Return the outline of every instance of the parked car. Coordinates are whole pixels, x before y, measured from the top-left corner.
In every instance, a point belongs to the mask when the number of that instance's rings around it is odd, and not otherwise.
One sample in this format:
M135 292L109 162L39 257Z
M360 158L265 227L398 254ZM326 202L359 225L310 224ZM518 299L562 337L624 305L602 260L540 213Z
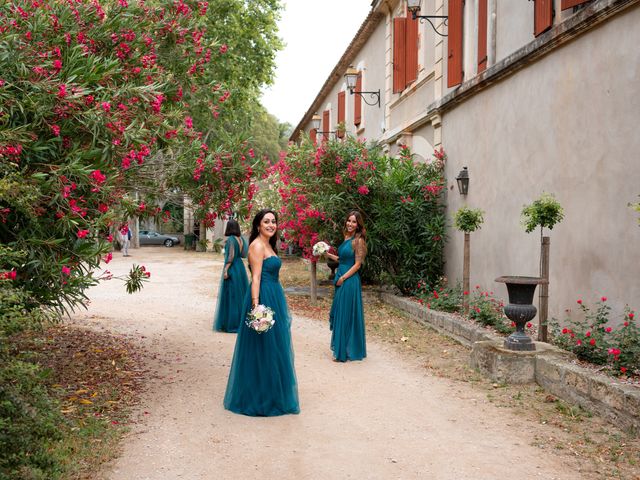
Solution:
M161 234L155 231L141 230L139 233L139 241L140 245L163 245L167 247L172 247L175 245L181 243L178 237L171 235Z

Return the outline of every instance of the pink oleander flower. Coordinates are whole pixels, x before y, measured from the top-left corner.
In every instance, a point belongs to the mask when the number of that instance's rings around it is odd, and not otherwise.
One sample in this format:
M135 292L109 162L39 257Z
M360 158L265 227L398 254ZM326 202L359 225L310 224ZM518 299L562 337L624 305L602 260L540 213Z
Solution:
M99 185L100 185L106 181L107 177L99 170L95 170L89 175L93 181Z
M62 269L62 274L67 275L65 276L70 276L71 272L71 269L67 266L63 266Z
M60 134L60 128L59 126L54 124L55 125L51 125L51 127L50 127L55 136L59 136Z
M363 195L367 195L369 192L369 190L367 186L363 185L361 186L359 186L357 190L359 194Z
M228 50L228 46L226 44L222 44L224 45L221 45L219 51L221 54L225 54Z
M102 109L107 113L111 111L111 106L109 102L102 102L101 105Z
M84 229L86 230L78 230L77 235L78 238L81 239L86 237L90 232L91 231Z
M108 252L104 258L104 262L108 264L111 260L112 260L113 256L111 252Z

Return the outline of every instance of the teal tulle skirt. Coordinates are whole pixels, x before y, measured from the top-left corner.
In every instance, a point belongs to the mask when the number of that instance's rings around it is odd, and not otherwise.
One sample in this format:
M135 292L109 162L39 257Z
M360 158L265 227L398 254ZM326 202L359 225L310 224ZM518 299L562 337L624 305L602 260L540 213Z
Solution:
M275 313L275 324L269 331L259 334L246 326L244 320L251 307L251 294L249 289L243 303L242 321L239 327L234 353L224 400L224 407L232 412L252 416L274 416L299 413L299 404L297 382L294 366L294 355L290 333L291 321L283 289L278 280L278 273L282 262L275 256L264 259L259 302L273 309Z
M228 279L221 278L221 282L213 328L214 330L224 332L237 332L242 316L243 301L247 291L249 283L245 266L241 258L236 258L228 270L229 275Z
M350 360L363 360L366 356L366 347L365 330L360 273L356 273L345 280L341 286L336 286L334 297L330 313L331 347L334 358L338 361L344 362ZM354 265L354 255L351 246L351 239L347 239L338 249L340 263L335 276L335 282Z

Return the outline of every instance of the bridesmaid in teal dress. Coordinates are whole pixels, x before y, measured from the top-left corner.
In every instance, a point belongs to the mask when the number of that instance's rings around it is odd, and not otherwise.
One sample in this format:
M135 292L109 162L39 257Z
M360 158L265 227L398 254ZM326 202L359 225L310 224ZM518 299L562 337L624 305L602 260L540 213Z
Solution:
M245 297L228 381L224 401L224 407L233 412L250 416L274 416L299 413L299 405L297 383L294 365L294 355L291 337L291 319L283 289L279 281L279 271L282 263L276 252L277 226L277 217L275 211L266 209L259 211L253 221L249 244L249 261L252 283ZM247 326L244 320L253 307L259 304L269 307L275 312L275 325L265 333L258 333Z
M338 255L326 254L329 258L339 262L335 277L335 292L330 313L331 345L334 361L343 362L351 360L363 360L366 356L365 330L361 286L359 270L366 254L366 232L361 214L357 211L350 211L347 216L344 229L344 240L338 249Z
M229 219L224 235L228 237L225 246L224 264L213 327L214 331L227 332L236 332L240 323L242 304L249 285L246 270L242 258L247 256L248 248L246 240L242 238L239 223L233 219Z

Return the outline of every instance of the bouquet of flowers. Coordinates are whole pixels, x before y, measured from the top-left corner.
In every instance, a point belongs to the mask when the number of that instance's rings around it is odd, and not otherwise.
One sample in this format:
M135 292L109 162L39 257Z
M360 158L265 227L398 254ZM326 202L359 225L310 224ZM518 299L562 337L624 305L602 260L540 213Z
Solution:
M260 334L267 331L272 328L275 323L275 312L270 308L263 305L256 305L247 315L245 322L248 327Z
M330 246L325 242L321 241L313 245L313 249L312 252L314 256L319 256L323 254L328 252L330 250Z

